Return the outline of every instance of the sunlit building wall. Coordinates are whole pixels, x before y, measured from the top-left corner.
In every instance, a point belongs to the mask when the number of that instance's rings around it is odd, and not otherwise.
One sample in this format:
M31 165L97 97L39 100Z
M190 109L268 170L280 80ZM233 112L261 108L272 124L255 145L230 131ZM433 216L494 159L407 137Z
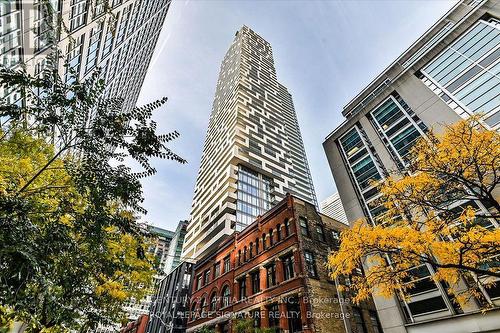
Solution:
M416 140L426 136L430 128L440 133L444 125L451 124L475 114L482 114L483 125L494 130L499 129L500 117L500 4L499 0L481 1L464 0L459 2L393 63L344 107L342 113L347 119L329 135L323 144L349 223L363 218L374 225L379 224L386 209L379 199L381 195L378 190L377 181L385 179L390 171L404 168L408 161L408 153ZM415 287L410 290L408 297L374 298L384 332L456 332L495 331L500 329L500 287L485 287L480 291L488 304L481 304L482 298L472 299L460 307L445 285L433 281L434 267L424 264L410 270L412 275L418 277ZM483 212L493 209L479 201L457 200L454 204L457 208L471 206ZM486 305L496 309L483 316L479 308ZM498 221L485 221L487 228L499 228ZM477 276L480 281L485 277Z
M248 27L244 26L237 33L222 63L193 198L191 217L182 255L187 258L198 257L219 243L222 238L242 229L284 197L287 192L317 205L311 177L291 95L283 85L277 80L271 45Z

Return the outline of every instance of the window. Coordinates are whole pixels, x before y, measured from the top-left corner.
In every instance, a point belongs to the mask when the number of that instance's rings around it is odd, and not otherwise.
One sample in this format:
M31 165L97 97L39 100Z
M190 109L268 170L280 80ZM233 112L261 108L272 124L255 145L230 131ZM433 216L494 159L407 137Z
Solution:
M92 28L90 38L89 45L87 51L87 55L85 69L85 73L87 73L96 66L97 62L97 58L100 45L101 36L104 24L104 23L100 22L96 26Z
M203 277L200 273L200 275L198 275L197 280L197 289L201 289L201 288L203 284L202 281L203 283Z
M365 322L363 318L362 313L360 309L356 307L354 307L352 308L353 312L353 319L357 332L358 333L365 333L367 332Z
M288 320L289 330L290 333L294 333L303 332L301 319L300 306L298 299L295 297L287 299L287 316Z
M261 324L261 314L260 310L255 310L250 312L250 317L252 318L253 322L253 327L256 328L260 328Z
M255 241L255 250L256 256L259 252L259 239L258 237Z
M319 225L316 225L316 231L318 235L319 240L323 242L325 242L325 236L323 226Z
M383 332L376 312L371 310L369 311L371 326L372 324L372 329L374 333L381 333Z
M338 144L340 145L344 161L352 177L353 185L356 186L362 197L361 198L368 217L375 223L378 216L384 212L385 207L382 205L371 207L376 202L377 196L371 196L369 200L364 196L367 192L371 193L376 187L375 181L382 179L382 169L376 158L377 155L370 149L369 142L366 141L366 135L362 135L364 132L360 125L356 124L345 134L338 140ZM378 193L377 189L374 193Z
M84 25L86 20L85 21L87 10L87 5L86 0L72 0L71 2L70 17L70 31L73 31L80 27Z
M242 254L241 250L238 250L238 265L241 265L244 260L242 260Z
M243 278L238 281L239 289L239 296L240 300L246 298L246 278Z
M216 311L217 303L217 294L214 292L211 297L210 302L210 311Z
M315 261L314 254L310 252L306 251L305 251L304 255L305 255L306 266L308 274L313 277L317 277L317 274Z
M285 226L285 236L287 237L291 234L290 229L290 223L288 219L286 219L284 224Z
M282 234L282 228L280 224L278 224L276 230L277 228L277 242L280 242L282 237L281 232Z
M243 260L241 261L246 262L247 260L247 248L245 245L243 252Z
M266 236L264 233L262 236L262 245L263 251L266 250Z
M273 246L274 244L273 234L273 230L272 228L269 232L270 246Z
M276 273L275 264L273 264L266 267L266 278L267 286L268 288L274 286L276 283Z
M280 311L279 310L278 304L273 304L268 307L269 327L272 328L279 328Z
M202 298L200 302L200 306L202 317L205 317L207 312L207 306L208 306L207 302L205 298Z
M221 267L220 262L219 262L214 265L214 279L218 278L220 275L221 271Z
M196 309L197 305L195 301L191 306L191 318L193 321L196 317Z
M424 123L418 118L404 101L397 93L393 93L388 99L375 109L371 113L375 127L379 134L387 149L391 154L399 165L402 166L408 158L408 153L418 139L424 135L427 129Z
M251 273L252 292L252 294L255 294L259 292L260 290L260 272L259 271Z
M231 268L230 263L230 258L229 256L224 259L224 273L225 273L229 272Z
M204 285L207 285L210 281L210 269L209 269L205 271L204 276Z
M252 241L249 245L249 259L253 258L253 244Z
M229 306L230 302L230 291L228 286L226 285L222 290L222 308Z
M428 313L433 312L447 310L446 302L445 304L442 296L438 296L429 298L422 300L409 303L408 306L410 310L412 315L419 315Z
M282 259L283 263L284 279L285 281L290 279L294 277L293 256L293 254L290 254L288 255Z
M240 231L247 225L252 223L256 216L260 215L270 209L273 201L272 193L272 180L269 178L261 174L240 165L238 172L237 189L236 226L236 230Z
M497 127L500 121L498 114L500 103L498 98L500 85L500 80L498 76L500 72L500 42L500 27L497 20L479 20L472 28L458 38L440 54L429 62L421 71L422 75L422 81L427 85L457 112L460 116L464 117L480 112L485 115L485 122L491 127Z
M307 221L304 217L299 217L299 222L302 235L309 237L309 231Z
M332 237L335 242L338 243L340 239L340 232L335 230L333 230L332 233Z

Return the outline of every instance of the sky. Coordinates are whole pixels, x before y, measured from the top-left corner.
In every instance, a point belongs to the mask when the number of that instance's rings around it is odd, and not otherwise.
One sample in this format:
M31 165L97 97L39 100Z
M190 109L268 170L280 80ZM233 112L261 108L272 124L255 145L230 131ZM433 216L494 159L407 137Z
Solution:
M159 132L165 133L177 130L182 135L168 146L188 161L185 166L169 160L152 160L158 172L153 176L143 180L144 206L149 213L142 219L158 227L174 230L180 220L189 219L194 188L221 62L237 31L243 25L247 25L272 45L278 80L287 87L292 95L317 195L319 202L337 191L322 145L324 138L344 120L341 111L344 106L454 5L456 1L442 0L388 0L340 1L262 0L258 1L176 0L170 7L139 97L139 105L167 96L169 100L154 116Z

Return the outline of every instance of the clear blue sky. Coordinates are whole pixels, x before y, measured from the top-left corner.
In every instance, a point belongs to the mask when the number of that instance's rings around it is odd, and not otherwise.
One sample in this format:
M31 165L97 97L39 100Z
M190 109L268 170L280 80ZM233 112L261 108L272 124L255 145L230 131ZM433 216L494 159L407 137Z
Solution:
M155 118L162 133L177 129L182 136L170 146L190 163L185 165L158 159L153 162L158 171L156 175L143 181L145 199L144 206L148 211L145 220L160 228L175 229L178 221L189 217L193 192L221 62L236 32L244 23L272 44L278 78L292 94L318 199L322 200L336 191L335 185L322 146L323 139L344 120L341 114L342 107L450 8L456 1L433 0L423 1L384 0L380 1L303 1L296 0L252 1L230 1L199 0L195 1L174 1L169 11L140 95L139 105L166 96L170 99Z

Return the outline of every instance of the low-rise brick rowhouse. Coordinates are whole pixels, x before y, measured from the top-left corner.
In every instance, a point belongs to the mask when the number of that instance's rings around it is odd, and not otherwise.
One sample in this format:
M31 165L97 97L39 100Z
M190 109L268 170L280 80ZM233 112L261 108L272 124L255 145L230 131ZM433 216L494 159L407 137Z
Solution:
M282 333L335 333L339 332L366 333L375 333L382 332L373 305L368 303L357 306L351 304L347 298L337 291L336 282L330 279L325 265L328 253L338 245L339 232L348 226L318 213L314 205L303 201L288 194L282 201L242 231L234 234L219 245L217 250L201 259L194 267L194 278L187 332L196 332L205 327L213 328L217 332L235 332L234 321L243 318L252 320L255 327L266 328L271 327Z

